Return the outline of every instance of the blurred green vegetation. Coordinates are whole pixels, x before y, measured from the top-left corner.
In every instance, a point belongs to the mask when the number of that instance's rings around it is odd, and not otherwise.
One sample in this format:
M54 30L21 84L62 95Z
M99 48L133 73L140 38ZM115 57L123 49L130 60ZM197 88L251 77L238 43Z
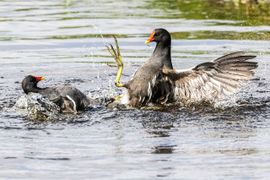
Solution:
M170 0L164 1L156 0L152 0L148 6L161 9L166 12L171 12L167 14L172 18L180 18L201 20L206 19L234 20L242 21L241 25L245 26L264 25L270 25L270 0ZM167 16L163 18L168 18ZM234 25L239 25L238 23Z
M173 39L224 39L243 40L270 40L270 33L269 31L251 32L243 32L225 31L195 31L191 32L175 32L171 33Z
M164 15L157 18L181 18L191 20L230 20L228 21L214 21L208 26L220 26L225 25L241 27L242 26L270 26L270 0L166 0L168 1L151 0L148 8L154 8L162 10ZM173 32L171 36L175 39L213 39L254 40L270 40L270 31L257 31L254 29L247 30L243 32L223 30L216 30L213 29L208 31L206 30L189 31Z

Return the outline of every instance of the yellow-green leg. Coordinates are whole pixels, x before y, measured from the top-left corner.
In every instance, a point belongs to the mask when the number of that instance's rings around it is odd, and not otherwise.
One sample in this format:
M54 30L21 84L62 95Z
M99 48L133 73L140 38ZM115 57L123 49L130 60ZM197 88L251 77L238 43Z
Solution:
M115 51L115 48L111 45L113 44L110 44L106 46L108 50L115 60L118 67L118 69L115 81L115 85L118 87L124 87L125 85L120 82L120 80L122 73L124 65L122 59L122 57L120 53L120 49L118 43L118 42L115 36L113 36L115 41L116 49Z

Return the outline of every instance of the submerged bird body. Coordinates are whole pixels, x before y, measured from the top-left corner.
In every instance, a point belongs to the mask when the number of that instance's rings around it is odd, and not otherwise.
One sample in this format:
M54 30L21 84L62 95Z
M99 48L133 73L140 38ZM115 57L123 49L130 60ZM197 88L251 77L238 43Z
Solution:
M29 75L29 76L25 77L23 81L22 82L22 87L25 93L27 94L30 92L38 93L49 99L51 101L55 103L61 108L62 112L71 112L75 113L80 110L84 110L90 103L90 101L86 95L76 88L69 85L61 85L53 87L49 87L43 88L37 87L37 83L41 80L42 80L42 77L37 77Z
M59 85L59 86L47 88L43 89L40 93L41 94L45 97L46 97L52 101L57 103L62 109L66 109L70 108L71 112L72 111L84 110L89 104L89 101L86 95L85 95L80 91L76 88L69 85Z
M131 80L119 87L123 87L127 88L127 92L122 99L125 99L124 103L134 107L140 107L145 105L149 102L158 103L162 103L175 102L182 105L187 105L204 101L210 102L231 94L236 92L241 87L243 83L249 80L254 74L253 70L257 68L257 62L246 61L254 58L257 56L247 55L243 52L235 52L221 57L211 62L207 62L200 64L193 68L186 70L175 70L172 65L171 58L171 37L168 31L164 29L155 29L145 43L156 42L156 47L151 57L140 67L138 69ZM121 56L119 52L117 53L111 53L115 58L119 66L121 64L117 56ZM115 83L119 83L120 75ZM117 44L118 52L119 48Z

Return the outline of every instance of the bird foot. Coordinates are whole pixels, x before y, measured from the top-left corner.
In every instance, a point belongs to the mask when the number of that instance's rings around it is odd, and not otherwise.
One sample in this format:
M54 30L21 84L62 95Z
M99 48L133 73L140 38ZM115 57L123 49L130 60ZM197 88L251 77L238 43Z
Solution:
M122 73L124 65L122 59L122 57L120 53L120 49L118 43L118 42L115 36L113 36L115 43L116 48L111 44L106 45L107 49L112 56L115 60L118 67L117 75L115 81L115 85L118 87L124 87L125 85L120 82L120 80Z

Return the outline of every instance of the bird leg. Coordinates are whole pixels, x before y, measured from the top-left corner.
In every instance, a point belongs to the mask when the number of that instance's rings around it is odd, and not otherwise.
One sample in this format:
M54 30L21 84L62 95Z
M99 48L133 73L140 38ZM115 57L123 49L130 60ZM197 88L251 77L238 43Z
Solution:
M125 84L122 84L120 81L120 80L122 73L124 65L122 59L122 57L120 53L120 49L118 43L118 42L115 36L113 36L113 37L115 41L116 50L115 48L114 48L112 44L110 44L106 45L107 48L109 52L115 60L117 65L118 69L115 81L115 85L118 87L125 87Z

